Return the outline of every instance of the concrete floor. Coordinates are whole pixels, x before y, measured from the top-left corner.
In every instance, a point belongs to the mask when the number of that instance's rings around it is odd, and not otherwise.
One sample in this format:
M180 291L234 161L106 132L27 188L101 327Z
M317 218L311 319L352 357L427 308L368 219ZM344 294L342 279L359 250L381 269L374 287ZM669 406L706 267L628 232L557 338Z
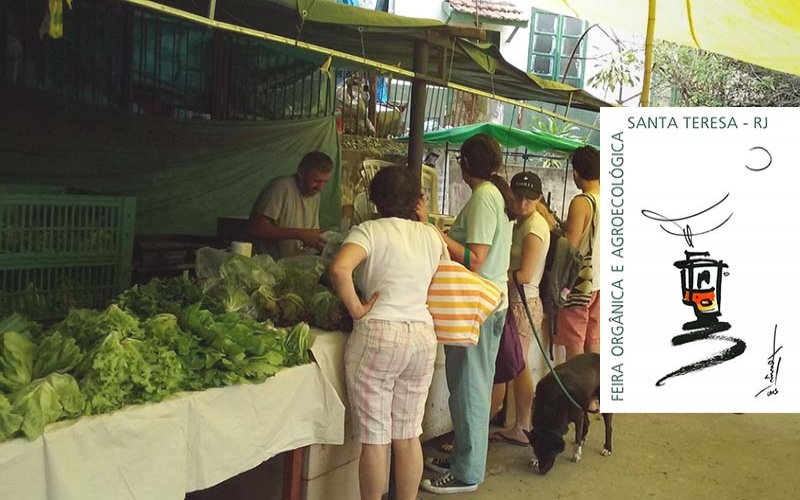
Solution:
M490 443L486 479L477 492L442 496L421 492L420 499L521 500L567 499L572 500L707 500L788 500L800 497L800 414L767 415L759 414L688 414L660 415L620 414L614 416L614 455L602 457L603 423L592 416L591 430L579 465L569 461L571 445L559 457L553 469L543 477L529 468L533 450L502 443ZM434 454L440 439L426 443L426 455ZM426 471L425 478L436 475ZM568 443L574 433L570 428Z

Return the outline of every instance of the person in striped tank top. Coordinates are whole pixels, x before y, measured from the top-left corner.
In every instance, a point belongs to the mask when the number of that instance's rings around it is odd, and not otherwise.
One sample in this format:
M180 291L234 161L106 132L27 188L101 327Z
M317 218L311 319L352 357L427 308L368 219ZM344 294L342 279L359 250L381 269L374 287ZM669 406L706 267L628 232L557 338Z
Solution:
M569 241L585 258L576 283L568 296L565 304L559 311L555 344L565 346L567 360L585 352L599 353L600 349L600 240L599 219L600 197L600 163L599 150L587 145L577 149L572 153L573 178L576 185L582 192L571 200L566 225L566 236Z

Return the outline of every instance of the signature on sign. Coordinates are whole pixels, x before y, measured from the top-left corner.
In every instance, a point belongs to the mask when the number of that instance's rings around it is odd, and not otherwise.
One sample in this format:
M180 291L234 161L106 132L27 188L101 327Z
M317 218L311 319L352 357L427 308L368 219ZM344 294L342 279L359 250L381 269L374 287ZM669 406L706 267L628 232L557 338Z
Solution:
M769 373L763 378L769 381L769 384L758 392L755 396L756 398L765 393L766 392L767 397L773 396L779 393L777 385L778 381L778 376L782 357L777 354L782 350L783 346L777 346L777 326L776 324L773 335L772 353L767 359L767 364L769 368Z

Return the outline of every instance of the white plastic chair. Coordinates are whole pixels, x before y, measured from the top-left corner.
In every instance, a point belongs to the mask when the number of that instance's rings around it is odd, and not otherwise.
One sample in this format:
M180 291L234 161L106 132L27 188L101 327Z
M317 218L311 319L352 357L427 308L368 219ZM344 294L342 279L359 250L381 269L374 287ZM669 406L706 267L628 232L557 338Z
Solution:
M362 161L361 168L359 173L364 192L368 192L369 186L376 173L382 168L393 165L393 163L381 160L371 159L366 159Z
M375 208L371 202L369 202L367 193L362 192L355 195L353 206L354 206L352 219L351 221L352 225L357 225L368 220L373 220L375 213Z
M438 174L435 168L423 164L421 184L425 192L428 202L428 211L431 213L438 213L439 209L438 202ZM364 193L368 192L369 186L376 173L382 168L393 165L393 163L381 160L371 159L364 159L359 172L360 182ZM377 211L373 204L367 201L369 213L374 213ZM360 204L364 203L364 199L360 199Z
M428 213L439 213L440 209L438 199L438 191L439 185L438 178L438 174L435 168L423 164L422 169L422 176L421 183L426 195L428 202Z

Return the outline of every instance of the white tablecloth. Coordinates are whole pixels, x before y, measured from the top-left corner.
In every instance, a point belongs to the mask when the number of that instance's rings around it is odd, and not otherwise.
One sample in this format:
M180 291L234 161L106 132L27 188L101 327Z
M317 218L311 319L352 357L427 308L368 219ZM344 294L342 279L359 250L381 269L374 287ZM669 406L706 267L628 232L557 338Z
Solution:
M186 492L205 489L252 468L279 453L315 443L340 444L344 441L344 405L316 363L285 370L261 384L236 386L178 395L162 403L132 406L113 413L53 424L38 440L17 439L0 444L0 500L182 500Z
M310 351L326 379L330 382L343 402L348 406L344 365L344 356L347 339L350 334L339 331L328 331L312 328L315 339Z

